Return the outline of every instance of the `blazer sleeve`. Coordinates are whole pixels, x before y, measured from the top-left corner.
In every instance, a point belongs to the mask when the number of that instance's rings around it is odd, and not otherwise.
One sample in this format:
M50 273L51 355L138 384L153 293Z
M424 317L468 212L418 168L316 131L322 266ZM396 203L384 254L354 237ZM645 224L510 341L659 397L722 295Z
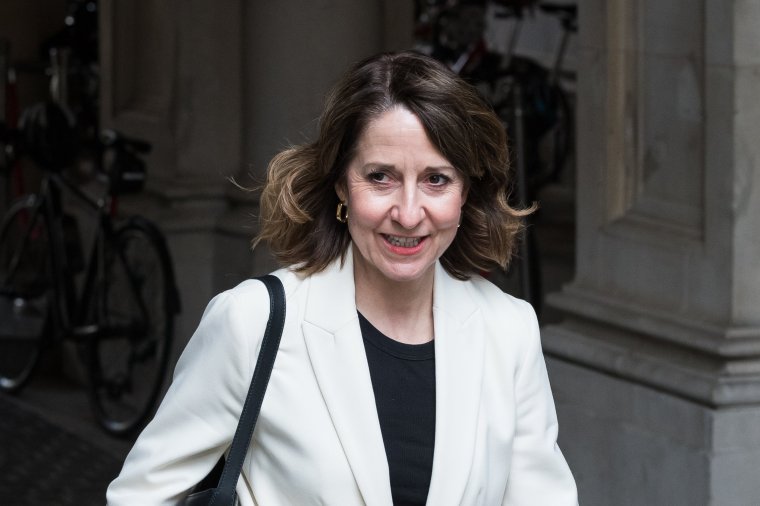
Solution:
M267 292L262 283L250 281L247 289L237 288L219 295L210 302L196 331L188 343L177 364L173 380L154 418L141 433L129 454L119 475L107 489L107 502L110 506L175 504L208 473L226 449L234 433L247 391L268 315Z
M512 506L543 504L557 506L578 505L576 485L570 470L557 444L558 426L554 403L541 347L538 323L533 308L527 302L522 302L528 330L517 367L515 383L516 421L511 468L503 504Z

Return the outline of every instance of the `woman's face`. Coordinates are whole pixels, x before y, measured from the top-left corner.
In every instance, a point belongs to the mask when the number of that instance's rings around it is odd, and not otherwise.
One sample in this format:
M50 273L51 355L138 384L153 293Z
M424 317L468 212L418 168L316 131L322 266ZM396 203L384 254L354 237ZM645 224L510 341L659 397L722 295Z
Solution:
M435 263L454 240L460 219L461 209L465 202L465 184L462 176L442 154L432 145L419 119L407 109L397 106L370 122L358 140L354 157L348 165L344 183L336 186L338 195L348 208L348 227L354 246L355 277L357 282L377 280L399 282L432 280Z

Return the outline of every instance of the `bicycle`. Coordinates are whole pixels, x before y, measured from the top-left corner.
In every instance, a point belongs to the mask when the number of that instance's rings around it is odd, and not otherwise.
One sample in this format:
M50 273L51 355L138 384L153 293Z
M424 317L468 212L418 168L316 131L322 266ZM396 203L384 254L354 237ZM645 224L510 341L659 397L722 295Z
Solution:
M10 206L0 225L0 368L0 391L18 392L32 376L44 348L63 339L76 342L86 373L90 403L100 426L114 435L129 435L141 426L153 409L162 386L171 347L174 317L181 309L169 252L163 235L153 223L139 216L118 219L114 212L119 195L141 191L145 177L145 164L141 157L151 146L106 130L100 141L105 169L101 176L106 186L105 194L96 198L80 189L63 171L64 152L53 156L43 150L61 132L35 131L35 125L43 123L49 131L66 112L53 102L37 106L36 115L45 117L45 121L27 123L21 137L38 145L36 161L43 170L39 192L22 197ZM75 218L64 210L61 199L64 192L85 205L95 218L95 230L89 255L85 258Z

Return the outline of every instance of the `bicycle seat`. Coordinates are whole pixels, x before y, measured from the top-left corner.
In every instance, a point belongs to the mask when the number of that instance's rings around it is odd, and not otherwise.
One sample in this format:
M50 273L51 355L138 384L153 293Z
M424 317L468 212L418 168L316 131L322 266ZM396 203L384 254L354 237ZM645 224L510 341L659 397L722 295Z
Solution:
M150 151L151 146L148 142L128 137L112 129L106 129L101 132L101 143L104 149L103 172L107 177L110 195L116 195L136 193L141 191L146 181L146 164L140 155Z
M142 140L128 137L118 131L111 129L104 129L101 133L101 141L104 147L108 149L125 149L131 152L141 154L145 154L150 152L152 148L151 144Z

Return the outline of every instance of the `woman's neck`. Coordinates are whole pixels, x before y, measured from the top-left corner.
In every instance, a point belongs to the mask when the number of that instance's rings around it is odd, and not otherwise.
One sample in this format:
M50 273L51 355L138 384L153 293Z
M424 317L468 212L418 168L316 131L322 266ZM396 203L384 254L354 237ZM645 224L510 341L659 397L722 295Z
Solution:
M394 340L410 344L422 344L433 339L433 325L432 308L434 272L426 273L422 278L404 282L397 282L389 279L378 272L368 273L355 264L354 269L356 303L358 311L379 330L384 334Z

